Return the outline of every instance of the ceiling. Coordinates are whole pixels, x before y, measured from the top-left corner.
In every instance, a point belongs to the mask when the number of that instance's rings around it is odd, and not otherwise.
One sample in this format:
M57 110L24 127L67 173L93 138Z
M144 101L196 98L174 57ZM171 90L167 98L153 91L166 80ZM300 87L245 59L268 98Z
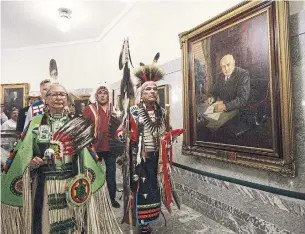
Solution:
M88 40L97 39L101 36L103 32L116 23L129 5L127 2L110 1L106 2L102 1L54 1L1 1L1 49L10 49L24 47L38 46L56 43L63 43ZM58 18L58 9L61 7L66 7L72 10L71 21L71 31L63 33L57 28Z

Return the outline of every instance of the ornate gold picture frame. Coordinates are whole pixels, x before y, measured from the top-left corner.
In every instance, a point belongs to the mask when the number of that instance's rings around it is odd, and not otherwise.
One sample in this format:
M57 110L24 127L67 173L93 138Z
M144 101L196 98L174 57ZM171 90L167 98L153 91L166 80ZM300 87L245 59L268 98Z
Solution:
M187 131L184 135L183 154L204 157L267 170L278 172L284 175L295 176L293 117L289 41L288 2L280 1L247 1L188 31L179 34L183 60L184 94L184 127Z
M163 85L158 86L158 91L160 102L161 103L159 103L161 107L165 108L165 105L168 104L169 104L169 89L167 84Z
M29 84L27 83L16 83L14 84L1 84L1 104L4 104L4 106L6 114L9 114L14 107L18 109L19 110L22 108L26 107L28 103L27 99L29 92Z

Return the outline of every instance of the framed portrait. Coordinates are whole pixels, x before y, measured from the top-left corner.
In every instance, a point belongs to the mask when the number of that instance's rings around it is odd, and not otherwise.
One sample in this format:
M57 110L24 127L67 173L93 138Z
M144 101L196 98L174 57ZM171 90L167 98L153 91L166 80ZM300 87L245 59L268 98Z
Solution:
M80 98L79 99L74 101L75 106L75 110L76 116L78 116L82 115L84 108L89 105L89 100L90 96L84 95L85 96L80 96Z
M158 92L160 100L160 106L164 108L165 110L165 105L168 104L169 104L169 98L168 89L168 85L166 84L167 85L162 85L158 86Z
M19 110L22 108L26 107L28 103L26 98L29 93L29 84L27 83L17 83L15 84L1 84L1 103L4 104L5 112L8 116L11 111L14 107L18 109Z
M184 126L187 134L184 134L183 153L187 155L193 155L215 159L252 167L278 172L284 175L295 176L293 135L292 100L288 20L288 1L247 1L236 6L208 21L194 28L179 35L181 45L183 60L184 94Z

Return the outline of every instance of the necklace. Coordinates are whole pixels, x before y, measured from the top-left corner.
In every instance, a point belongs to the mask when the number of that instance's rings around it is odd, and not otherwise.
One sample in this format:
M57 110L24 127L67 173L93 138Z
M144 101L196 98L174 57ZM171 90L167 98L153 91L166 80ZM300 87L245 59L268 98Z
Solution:
M49 116L49 120L51 124L52 132L54 133L56 131L66 123L68 119L68 116L65 114L50 114Z
M141 118L143 119L143 123L142 124L148 127L148 129L154 137L158 136L160 132L161 134L164 132L165 126L164 119L161 117L155 115L155 121L153 121L147 110L143 107L141 107L140 106L138 116L139 114L139 119Z

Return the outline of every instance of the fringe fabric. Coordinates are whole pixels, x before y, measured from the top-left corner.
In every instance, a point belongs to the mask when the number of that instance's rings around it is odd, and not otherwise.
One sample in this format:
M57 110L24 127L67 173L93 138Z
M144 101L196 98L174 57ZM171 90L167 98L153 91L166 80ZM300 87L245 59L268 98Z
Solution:
M171 189L169 181L170 173L171 172L167 158L167 152L166 143L165 141L161 141L161 145L160 154L159 158L162 158L162 176L163 181L162 181L164 186L163 187L160 191L162 191L161 195L163 203L169 212L170 213L172 213L171 204L173 203L172 198Z
M172 212L171 207L174 202L180 210L181 202L175 188L175 184L173 179L171 170L172 166L172 146L173 140L177 138L181 134L184 132L184 129L176 129L168 132L164 135L160 141L160 150L158 170L158 181L160 188L161 198L163 203L169 212L170 213Z
M25 228L24 227L24 222L22 216L22 208L20 207L15 207L3 204L1 204L1 233L6 234L13 234L11 233L18 234L25 234L26 232Z
M24 207L16 207L8 205L1 203L1 233L6 234L32 234L32 205L31 186L30 171L29 167L24 171L23 182L23 191Z
M33 215L32 210L33 205L32 201L32 193L31 182L30 167L27 167L27 168L24 173L23 178L23 195L24 203L23 210L24 224L25 234L32 234L32 219Z
M91 197L87 204L87 233L94 234L123 234L122 230L121 230L117 221L114 213L112 209L112 206L108 191L106 181L102 188L101 188L95 193Z
M46 181L47 187L48 196L50 194L60 194L65 193L65 186L66 188L67 180L65 179L63 180L48 180Z
M67 208L63 208L63 209L50 210L49 213L49 217L50 225L55 223L59 223L63 221L68 220L73 218L73 215L71 211Z
M74 216L74 214L73 209L69 209L69 208L66 203L65 198L65 188L67 183L67 179L62 179L64 180L46 180L46 184L47 192L49 199L48 198L49 208L49 220L50 226L54 226L53 230L57 230L57 226L62 226L62 229L67 228L70 230L73 230L73 227L60 225L63 223L69 220L73 220ZM51 205L50 194L55 195L55 203L54 209L50 209ZM63 194L64 202L64 204L61 204L61 194ZM74 225L75 229L82 230L76 225ZM56 203L58 203L58 207L56 207ZM61 207L59 206L62 205Z
M81 233L82 229L86 228L86 233L91 234L123 234L117 221L114 213L112 209L112 206L108 191L106 182L98 191L93 194L88 202L87 201L86 207L82 207L76 208L68 207L60 209L53 209L49 210L49 221L51 226L52 224L57 225L69 220L74 220L76 224L76 230L71 229L71 233ZM24 204L23 208L10 206L9 205L1 204L1 233L6 234L32 234L32 212L33 206L30 173L30 169L27 168L23 177L23 189ZM65 188L66 180L47 180L46 183L47 194L58 194L58 198L60 198L60 194L64 194ZM87 219L86 225L84 218L87 211Z
M85 222L86 206L82 206L80 207L76 207L70 208L70 207L68 208L73 209L74 219L78 230L84 230L86 226Z

